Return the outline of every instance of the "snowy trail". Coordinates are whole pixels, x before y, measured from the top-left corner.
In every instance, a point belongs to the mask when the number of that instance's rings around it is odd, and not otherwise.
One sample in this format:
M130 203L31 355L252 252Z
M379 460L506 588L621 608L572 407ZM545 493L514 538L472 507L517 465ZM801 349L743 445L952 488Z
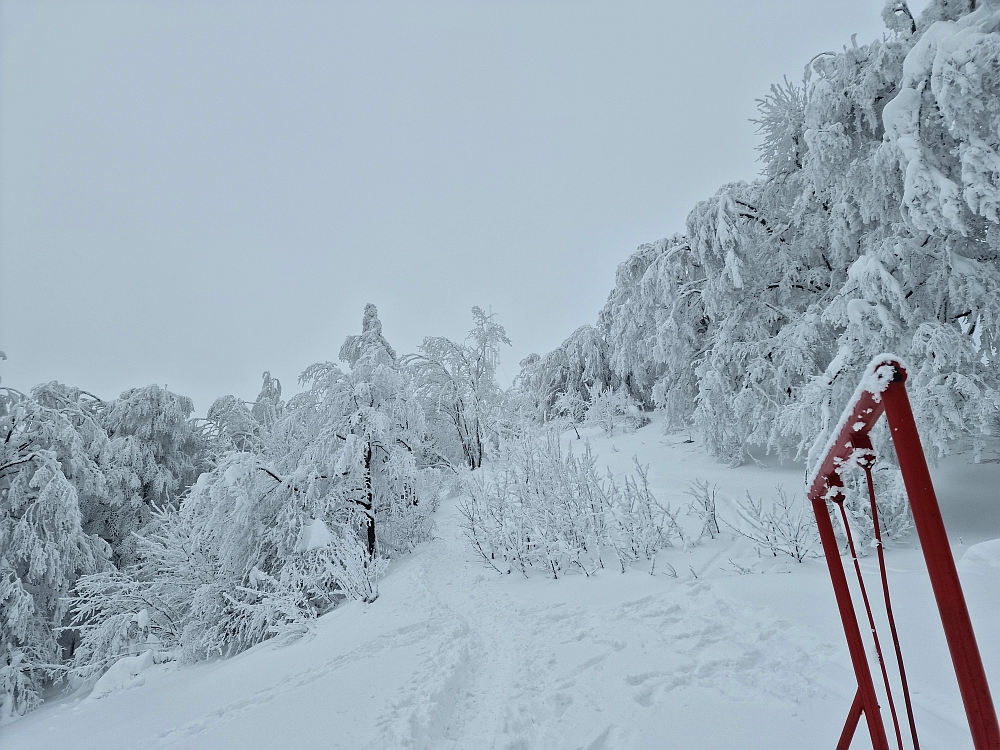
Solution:
M438 538L429 546L413 579L435 620L446 624L443 636L380 721L381 732L371 747L510 748L622 748L659 746L655 733L641 729L657 722L658 712L678 693L707 693L686 700L743 701L756 694L764 703L796 705L820 693L810 679L831 653L797 632L791 624L717 596L707 582L682 583L669 577L609 571L592 579L572 576L560 581L497 576L473 560L462 536L458 508L450 503L438 515ZM678 727L663 726L664 733L677 735Z
M348 604L319 622L314 633L288 645L266 643L235 658L186 668L156 667L142 674L134 686L99 699L64 700L0 729L4 750L59 747L115 749L300 747L387 748L607 749L661 747L666 736L686 747L705 746L775 747L771 740L749 743L737 721L705 726L709 716L736 715L756 724L761 714L793 713L820 694L810 678L826 660L826 652L790 623L717 594L708 582L612 571L590 578L573 576L560 580L497 575L474 560L462 534L457 503L449 500L438 513L436 538L393 567L376 604ZM800 721L800 740L810 734Z
M375 604L348 603L317 621L309 633L296 639L269 641L235 657L189 666L157 665L141 673L131 684L102 697L64 696L0 730L0 750L128 750L320 748L402 750L630 750L661 748L779 750L835 746L855 688L824 562L757 561L765 571L742 575L730 559L752 566L756 557L745 541L725 533L691 549L665 550L652 576L645 567L554 579L497 574L476 560L462 533L458 501L452 498L437 511L435 538L391 565ZM971 746L919 553L905 548L889 552L903 644L925 750L960 750ZM723 502L748 490L759 495L798 478L793 470L722 469L691 445L661 439L654 428L594 443L617 473L627 470L633 454L649 465L656 494L679 508L688 481L702 476L719 482ZM1000 617L995 591L1000 579L1000 557L960 566L990 675L1000 667L1000 639L989 637L988 626ZM865 560L866 575L877 575Z
M511 596L484 588L486 573L468 560L469 553L459 526L460 515L452 502L438 514L438 538L430 544L412 578L419 597L430 610L433 620L442 624L438 640L400 695L387 708L379 723L382 731L372 747L533 747L535 728L542 718L540 708L549 689L541 666L547 657L528 629L533 613L525 612Z

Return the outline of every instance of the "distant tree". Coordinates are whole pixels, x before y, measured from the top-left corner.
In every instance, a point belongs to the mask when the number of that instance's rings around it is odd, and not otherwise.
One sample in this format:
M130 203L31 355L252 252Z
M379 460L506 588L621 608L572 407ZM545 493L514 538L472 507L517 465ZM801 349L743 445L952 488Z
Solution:
M210 450L219 458L229 451L254 452L260 448L261 434L261 425L253 416L251 410L246 402L232 395L226 395L216 399L209 408L203 428L203 433Z
M537 418L544 421L554 418L569 418L572 423L585 412L596 395L610 388L620 388L622 381L612 373L609 359L611 348L603 332L592 326L586 325L579 328L555 350L542 357L532 355L521 362L521 370L515 388L527 402Z
M108 404L102 413L102 422L108 434L108 442L101 456L101 464L110 486L110 497L101 520L104 527L102 535L112 546L117 564L126 564L134 560L135 533L149 520L154 509L175 505L180 495L205 467L204 446L192 416L193 404L190 398L175 394L156 385L126 390L120 398Z
M283 411L284 403L281 398L281 385L279 380L271 376L269 371L265 371L262 376L263 380L262 388L251 410L252 417L265 429L269 429L280 417Z
M206 437L215 453L220 456L228 451L259 452L269 430L283 414L285 403L281 398L281 383L266 371L262 375L263 385L254 403L250 404L232 395L223 396L215 400L209 409L205 423Z
M478 468L482 464L485 441L495 432L501 393L496 377L501 344L511 345L503 327L494 320L495 315L485 313L480 307L473 307L474 326L463 344L457 344L443 337L425 337L418 354L404 358L404 363L416 372L420 397L426 406L432 424L444 424L452 435L456 436L465 462L470 468Z

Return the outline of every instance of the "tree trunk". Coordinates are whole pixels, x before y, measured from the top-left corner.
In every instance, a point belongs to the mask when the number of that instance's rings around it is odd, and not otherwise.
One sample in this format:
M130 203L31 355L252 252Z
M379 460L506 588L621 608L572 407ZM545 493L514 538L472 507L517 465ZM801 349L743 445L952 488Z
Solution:
M366 445L365 454L365 490L366 500L367 548L369 557L375 558L376 550L375 507L371 471L371 467L373 452L370 443Z

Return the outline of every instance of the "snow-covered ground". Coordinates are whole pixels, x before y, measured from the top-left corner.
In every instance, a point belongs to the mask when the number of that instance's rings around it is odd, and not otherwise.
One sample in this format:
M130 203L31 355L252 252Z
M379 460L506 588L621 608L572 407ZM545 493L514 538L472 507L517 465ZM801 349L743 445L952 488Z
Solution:
M437 514L436 538L392 565L375 604L348 604L320 619L309 633L261 645L234 658L193 665L136 663L124 666L92 693L58 697L39 710L0 729L2 750L158 748L501 748L507 750L666 748L834 748L854 693L853 677L824 562L760 559L750 543L728 531L689 550L673 549L662 553L652 576L646 567L553 579L496 574L477 562L462 533L457 499L446 501ZM988 543L1000 535L1000 464L973 465L957 457L933 471L967 596L992 684L1000 686L1000 542ZM911 542L887 553L900 633L924 749L971 748L962 708L919 553ZM650 467L652 489L676 508L688 504L687 483L698 478L720 485L720 516L732 518L731 500L745 493L768 496L780 482L791 494L801 491L802 467L722 467L681 436L663 436L656 423L630 435L589 435L600 465L628 472L633 454ZM874 556L861 562L875 585ZM863 726L853 746L867 746Z

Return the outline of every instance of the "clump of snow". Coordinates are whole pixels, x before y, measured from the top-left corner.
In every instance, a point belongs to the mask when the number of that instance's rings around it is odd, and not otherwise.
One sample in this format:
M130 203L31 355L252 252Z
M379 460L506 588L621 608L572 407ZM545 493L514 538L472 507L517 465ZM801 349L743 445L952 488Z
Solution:
M237 485L244 475L245 473L243 466L238 463L232 463L225 471L223 475L223 481L226 486L231 487ZM199 477L200 482L201 477Z
M113 692L145 684L145 679L140 674L157 663L156 656L153 650L148 650L139 655L124 657L113 664L103 676L96 682L90 695L91 699L99 699Z
M981 567L1000 568L1000 539L994 539L970 546L961 558L965 563Z
M325 548L330 545L333 539L332 535L322 519L317 518L308 523L303 525L298 542L296 546L296 552L306 552L312 550Z

